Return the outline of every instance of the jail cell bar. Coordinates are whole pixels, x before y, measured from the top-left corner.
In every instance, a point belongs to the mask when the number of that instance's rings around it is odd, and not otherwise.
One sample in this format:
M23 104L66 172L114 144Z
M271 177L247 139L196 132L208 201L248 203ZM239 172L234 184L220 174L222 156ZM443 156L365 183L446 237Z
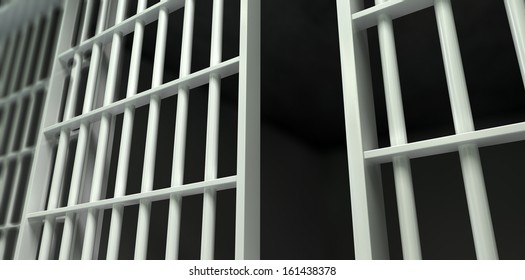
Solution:
M525 136L524 123L476 131L473 122L450 0L425 0L421 1L403 0L376 1L376 6L364 9L360 0L337 0L339 26L348 151L356 259L374 259L386 257L388 252L384 235L384 216L378 212L383 211L380 184L371 177L379 175L374 168L380 163L393 162L404 259L421 258L415 207L411 180L409 159L454 151L459 152L477 259L497 259L498 255L478 149L478 145L492 145L522 140ZM400 90L392 25L391 20L433 6L435 10L456 135L411 143L407 143ZM378 26L391 145L390 147L378 149L375 140L375 126L366 40L366 28ZM522 77L525 77L524 62L525 52L523 31L525 27L525 4L519 0L507 0L505 4L520 66Z
M3 221L0 227L0 259L12 257L7 251L8 233L12 234L11 243L18 237L20 224L18 214L22 209L27 183L23 176L28 176L34 149L31 135L38 129L38 114L40 110L37 99L44 99L36 95L46 95L47 79L45 75L46 67L45 60L51 49L50 45L53 40L52 23L55 16L53 12L57 8L52 4L45 12L37 11L32 21L25 24L21 31L16 29L0 41L0 59L2 59L0 82L0 109L2 113L2 120L0 124L0 163L2 167L0 177L0 202L6 202L2 207L6 211L1 213ZM39 38L43 43L39 49L38 42Z
M181 197L194 194L205 194L201 258L213 258L215 205L215 191L237 188L235 259L259 259L259 186L260 70L260 1L241 0L240 56L222 62L222 0L215 0L213 5L212 46L210 67L191 74L191 57L195 0L181 0L163 1L147 8L146 0L139 0L136 14L124 20L125 1L118 2L115 26L104 29L108 1L101 2L97 32L91 39L83 37L78 45L73 48L68 44L75 34L71 24L78 15L80 1L67 1L57 49L57 59L54 64L50 86L54 98L59 98L64 89L67 76L71 73L65 117L57 123L56 105L47 100L43 123L44 127L39 137L30 184L30 194L24 210L20 239L17 245L16 258L33 259L38 250L41 259L50 257L54 234L53 229L57 218L66 216L59 257L63 259L71 258L74 229L80 214L87 214L81 259L95 258L101 217L96 215L104 209L112 209L107 255L108 259L118 259L122 222L123 208L128 205L140 205L137 228L135 259L146 259L151 203L163 199L170 199L166 259L177 259L180 225ZM190 89L210 83L209 115L206 151L206 174L203 183L183 184L184 158L188 105ZM217 162L220 79L239 73L238 171L235 177L217 178ZM161 99L178 94L171 188L153 190L153 181ZM125 195L135 107L150 104L149 111L141 192L133 195ZM179 79L163 84L163 77L167 35L168 13L185 7L180 72ZM153 69L152 89L137 94L144 25L158 20L158 26ZM107 159L111 145L112 118L119 113L124 113L114 198L103 200L101 187L109 166ZM100 128L96 137L98 141L90 200L82 204L78 198L82 183L80 179L85 171L86 141L82 127L87 127L100 120ZM132 32L134 36L126 99L115 102L113 97L122 38ZM70 132L80 127L73 166L72 184L67 206L58 208L57 202L63 182L63 169L69 148ZM111 41L112 45L105 90L104 105L92 110L92 98L99 90L95 86L100 64L101 48ZM71 114L77 97L76 82L82 62L79 56L92 49L83 113L77 117ZM56 160L53 175L48 167L53 158L52 148L59 134ZM38 182L47 182L50 178L52 183L49 189L41 187ZM49 190L49 205L44 208L45 198ZM75 61L70 70L67 62L71 60ZM42 239L38 241L42 230Z

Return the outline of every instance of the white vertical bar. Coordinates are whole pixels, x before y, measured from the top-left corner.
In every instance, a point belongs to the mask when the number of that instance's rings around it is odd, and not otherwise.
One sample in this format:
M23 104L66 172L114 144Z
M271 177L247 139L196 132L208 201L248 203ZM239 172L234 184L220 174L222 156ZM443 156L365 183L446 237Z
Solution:
M15 113L12 122L11 130L9 136L10 136L7 149L7 154L8 154L14 151L14 148L16 137L20 128L20 121L22 113L22 106L23 100L21 99L17 99L17 100L13 105L15 108Z
M89 27L90 22L94 8L94 0L87 0L85 12L82 27L80 43L88 39L89 33L88 33L90 28Z
M0 154L2 153L2 149L4 145L4 143L9 143L9 137L7 137L8 134L9 136L9 132L7 130L8 126L7 126L10 114L11 114L12 103L4 103L3 106L2 118L0 124L0 131L2 135L6 135L6 136L0 137Z
M41 45L45 48L41 48L39 54L39 58L34 75L33 79L29 82L35 82L40 80L40 77L42 77L44 73L45 69L45 65L44 64L46 57L45 57L47 53L47 49L50 44L49 43L53 36L52 24L53 16L53 9L50 9L48 13L45 18L47 22L45 28L43 36L43 41Z
M7 231L0 231L0 260L4 260L5 250L7 241L6 239Z
M9 74L12 69L11 70L10 67L12 63L13 58L15 57L17 32L12 32L11 39L10 37L8 48L6 55L6 59L2 64L3 69L1 73L0 80L0 98L6 96L7 96L7 78L8 72Z
M108 148L111 132L112 115L106 114L101 118L97 148L95 159L94 169L90 201L96 201L101 199L104 180L107 175L107 168L106 164ZM110 61L108 68L108 73L107 82L105 90L104 105L110 105L114 100L117 82L118 70L123 37L121 33L114 33L113 38ZM82 253L82 259L92 259L95 249L98 218L98 210L94 209L89 209L86 224ZM118 23L124 19L126 10L126 1L121 0L118 7L117 16ZM107 12L107 1L103 10ZM103 26L98 30L102 31ZM101 14L106 18L105 14Z
M16 59L12 74L13 74L10 79L9 87L8 92L9 95L15 93L13 92L17 89L16 87L17 81L21 72L22 72L22 60L25 54L24 51L28 40L29 34L29 24L28 24L23 28L22 32L20 40L21 40L18 46Z
M179 88L177 99L177 108L175 128L174 145L173 160L171 182L171 187L177 187L183 185L184 173L184 166L186 137L187 119L189 99L189 89L186 85ZM191 71L191 62L195 4L195 0L185 0L181 55L181 62L179 79L189 75ZM172 260L178 258L180 231L180 227L182 200L180 196L171 194L170 199L167 235L166 254L166 259Z
M522 0L505 0L504 2L514 43L521 72L522 78L525 86L525 2Z
M81 149L87 145L87 135L84 127L79 133L73 167L72 177L68 201L68 206L76 204L79 194L82 175L82 167L84 161L85 149ZM59 257L61 259L65 259L69 258L72 235L72 226L74 222L74 215L68 214L65 218L64 227ZM82 59L80 54L75 54L74 59L74 63L71 75L75 77L72 87L76 92L78 89L81 73L82 65Z
M7 242L7 235L8 231L6 230L2 230L4 231L0 231L0 260L4 260L5 253Z
M4 196L7 195L7 179L11 171L10 170L10 160L3 160L5 161L1 162L0 163L2 170L0 174L0 201L4 201ZM0 255L2 255L4 251L0 250ZM7 221L6 219L6 223L9 223L8 219ZM9 199L8 202L9 204Z
M205 180L217 179L219 129L220 105L220 92L221 76L214 74L210 75L207 126L206 150L205 173ZM203 212L201 250L201 259L214 259L215 224L216 208L216 191L209 189L204 192L203 199ZM210 62L210 67L222 62L222 43L223 21L223 11L224 5L223 0L213 0L212 28L211 49Z
M385 259L389 257L386 230L386 222L384 214L384 205L380 178L379 167L365 163L363 154L365 150L372 149L377 146L375 117L370 74L368 50L366 32L355 32L351 14L362 9L362 0L337 0L337 11L341 60L347 146L353 231L355 255L356 259Z
M34 60L37 47L37 39L39 34L41 19L41 17L39 17L34 21L33 25L33 29L32 36L29 47L29 52L27 58L26 63L20 84L20 88L24 88L25 86L29 85L29 75L31 71L33 62Z
M451 4L450 0L436 0L435 5L435 10L444 62L451 105L456 133L463 133L473 131L474 127L460 52ZM474 144L467 144L459 147L459 153L463 174L467 200L475 246L477 259L498 259L497 248L493 230L489 206L483 177L483 173L480 161L478 147Z
M260 259L260 253L260 60L260 14L261 0L241 0L240 19L240 42L239 55L240 59L239 72L239 89L237 167L236 212L235 247L235 259Z
M6 59L4 55L8 44L8 36L3 37L5 38L0 39L0 65L4 64L1 62ZM0 66L0 73L2 69L2 66Z
M108 7L108 1L110 0L102 0L100 6L100 8L97 23L95 34L98 34L103 31L106 27L107 20L108 16L107 16L109 8Z
M149 106L148 122L146 139L141 192L148 192L153 190L158 130L159 117L161 102L160 97L156 95L152 95ZM163 77L166 43L168 23L168 10L162 7L159 12L158 24L152 82L152 88L162 85ZM137 228L137 234L134 259L143 260L147 258L147 253L149 229L151 206L151 201L141 201L139 208L139 212Z
M134 112L134 107L126 107L124 113L119 154L116 177L114 197L120 197L125 195L126 190L131 144L133 128ZM138 20L135 25L131 57L127 91L126 97L131 97L137 93L139 75L144 31L144 23ZM107 259L112 260L118 259L123 213L123 206L119 205L115 205L112 210L110 229L108 242ZM144 11L147 5L147 0L139 0L137 8L137 13Z
M28 109L26 119L26 129L23 136L21 143L21 149L23 149L29 146L29 137L31 133L32 129L31 125L33 117L33 113L34 114L39 112L34 112L38 110L36 107L36 98L35 93L34 93L30 95L29 100Z
M384 83L386 104L389 127L390 142L392 146L399 145L407 143L407 139L401 92L401 87L399 77L394 34L392 19L386 15L380 15L378 19L378 34L379 40ZM404 259L421 259L421 252L415 202L413 190L410 161L407 156L401 156L393 159L393 167L395 182L398 211L402 245ZM387 0L376 0L376 4L384 3Z
M7 203L8 205L7 211L6 220L5 220L7 224L13 224L15 223L14 218L14 214L16 203L17 194L20 187L21 174L22 170L23 158L21 157L17 157L16 161L15 172L14 177L11 183L11 191L9 199Z

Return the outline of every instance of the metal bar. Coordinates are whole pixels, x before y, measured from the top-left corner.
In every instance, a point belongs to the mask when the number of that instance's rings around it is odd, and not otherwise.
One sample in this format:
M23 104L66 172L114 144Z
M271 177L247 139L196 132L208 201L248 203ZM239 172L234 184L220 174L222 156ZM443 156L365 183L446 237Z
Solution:
M365 151L365 158L368 162L375 163L385 163L391 161L395 156L405 155L412 159L417 158L458 151L458 146L465 144L475 144L479 147L496 145L510 143L525 140L525 122L520 123L496 127L453 135L415 142L407 144L373 150Z
M5 225L0 226L0 231L6 231L12 229L16 229L20 227L20 224L14 223L16 224L8 223L7 224L3 224Z
M153 202L167 199L174 194L180 197L201 194L207 189L214 189L217 191L236 188L236 184L237 176L230 176L213 180L193 183L173 188L166 187L166 188L159 189L146 193L140 193L90 202L49 210L39 211L27 214L27 218L32 222L41 221L46 217L60 217L72 212L80 213L89 211L89 209L96 209L100 210L109 209L118 205L122 207L130 205L135 205L143 201L148 201Z
M373 102L367 41L366 33L357 31L351 18L352 12L362 10L362 1L356 0L337 0L337 12L341 58L343 92L347 146L351 204L355 255L356 259L385 259L389 257L386 230L386 224L379 166L366 163L364 157L364 151L376 148L377 144L376 127Z
M29 29L30 25L28 24L23 28L19 44L18 45L17 54L13 70L12 75L10 78L9 88L7 94L11 94L15 92L16 89L17 91L17 82L21 73L23 69L22 64L22 58L23 60L25 54L24 51L25 50L29 35Z
M21 128L20 127L22 111L23 99L18 99L16 103L12 105L15 106L15 113L13 118L12 123L10 134L6 134L10 136L7 149L7 153L15 152L14 151L16 136L18 135Z
M525 2L522 0L505 0L504 2L514 43L519 64L524 85L525 85Z
M3 69L1 73L0 80L0 98L7 96L7 87L8 83L7 81L7 77L12 69L10 69L13 62L11 61L13 60L15 56L16 46L17 32L13 32L11 37L9 41L8 49L6 55L6 60L2 64Z
M5 59L4 55L8 44L8 38L5 38L8 36L4 36L6 37L0 39L0 64L1 65L4 65L1 62ZM0 66L0 74L2 70L2 67Z
M40 23L42 19L43 18L39 17L34 21L33 26L33 30L31 40L29 46L29 51L26 62L20 85L20 89L24 89L25 87L29 85L29 80L32 67L33 63L35 59L35 55L37 50L38 44L37 46L37 41L40 29Z
M21 143L20 151L22 151L28 147L29 145L29 137L32 130L31 123L33 118L33 114L35 114L35 111L40 110L36 108L36 98L35 94L30 94L29 99L28 110L26 118L26 129L23 136ZM33 129L37 130L39 129L35 128Z
M47 15L46 14L47 22L44 32L42 46L44 46L39 54L39 58L35 73L32 81L35 83L40 80L43 76L46 70L45 66L45 62L47 53L49 53L48 49L51 44L49 43L53 35L52 25L53 15L53 9L50 9Z
M173 160L171 182L171 188L180 188L184 183L184 167L187 121L190 87L183 85L178 88L177 107L174 142ZM191 66L192 48L195 4L195 0L186 0L185 2L181 54L181 61L179 79L183 79L191 73ZM166 253L166 259L171 260L178 259L182 198L175 194L170 196L167 232Z
M474 127L460 52L451 4L450 0L436 0L435 5L435 10L447 81L454 122L456 133L461 133L473 131ZM489 207L478 149L475 144L467 144L459 147L459 153L463 173L465 188L477 258L480 259L498 259L497 247L496 245Z
M106 165L108 148L110 138L112 124L112 116L108 114L104 114L100 123L99 135L98 139L97 150L95 158L95 169L93 175L93 180L90 201L96 201L102 199L102 190L109 166ZM104 107L114 102L117 83L118 69L120 61L120 54L122 47L122 35L116 32L113 36L113 41L111 47L111 55L109 65L108 75L104 99ZM98 212L95 208L88 212L84 237L84 242L82 252L82 259L92 259L95 248L98 217ZM126 1L120 1L118 8L116 25L124 19L126 11Z
M94 122L100 119L106 113L113 115L124 113L126 109L131 106L135 108L148 104L152 95L157 95L162 99L178 94L185 88L192 89L204 85L208 83L210 75L216 74L224 78L237 73L239 68L239 57L221 63L216 66L207 68L184 77L164 84L156 88L151 89L135 95L135 94L106 106L90 111L90 112L59 123L53 124L43 129L43 132L48 139L52 139L64 128L68 128L72 130L79 128L81 123L86 122Z
M67 205L73 205L77 203L79 199L86 153L88 141L89 129L87 124L82 124L78 135L77 146L74 159L71 183ZM71 252L71 245L73 238L73 232L75 217L71 216L66 216L65 220L59 256L59 259L69 259ZM78 83L81 73L81 68L82 59L80 54L77 54L74 59L73 74L75 77L73 88L78 89Z
M16 162L16 164L14 174L14 178L11 184L11 191L9 199L7 203L8 203L7 213L6 218L6 223L12 223L19 222L12 219L14 219L14 215L18 190L21 186L20 187L21 181L21 176L23 164L23 158L18 158Z
M84 42L88 39L89 33L88 34L90 27L89 29L90 22L94 8L94 0L87 0L86 2L86 6L83 21L81 32L80 44ZM75 54L78 53L77 51Z
M26 155L34 153L34 148L32 147L28 147L16 152L14 152L1 156L0 157L0 163L9 161L10 160L15 158L22 157L26 156Z
M219 129L220 107L220 93L221 77L217 75L210 75L208 103L207 132L206 143L205 180L217 179ZM214 259L215 224L216 206L216 192L209 190L204 193L203 198L202 240L201 241L201 259L206 260ZM212 28L210 66L218 65L222 60L222 43L223 21L223 14L224 4L223 0L213 0Z
M8 231L4 231L0 232L0 260L4 260L5 253L7 241L7 235Z
M406 144L407 140L406 130L397 60L393 25L391 17L385 14L380 14L378 20L378 33L383 74L386 104L389 127L390 142L391 146ZM420 244L415 201L414 197L410 161L407 156L395 157L393 163L393 168L396 192L397 204L404 260L405 259L421 259L421 248ZM385 0L376 0L376 4L390 2Z
M154 177L155 173L155 164L160 110L161 104L160 97L156 95L152 95L150 101L146 139L145 150L145 154L142 179L141 192L149 192L153 190ZM159 11L159 14L155 53L153 69L152 88L157 87L162 84L163 78L168 22L168 10L164 8ZM147 253L151 206L151 202L147 201L141 201L139 208L139 213L137 227L137 233L134 259L143 260L147 258Z
M126 190L130 152L133 128L134 112L135 106L125 104L122 109L124 113L118 162L114 194L115 198L124 197ZM143 42L144 30L144 22L136 20L135 25L131 57L126 99L127 100L134 96L137 92ZM111 260L118 259L123 215L123 206L119 205L115 205L112 210L107 253L106 259ZM147 6L146 0L139 0L137 7L137 13L139 14L145 10Z
M5 196L8 194L7 191L7 179L10 173L10 165L11 165L9 161L4 161L6 162L1 163L2 169L1 168L0 179L0 201L3 201ZM3 216L4 212L0 214ZM10 221L6 221L7 224ZM1 250L0 254L2 254Z
M236 259L260 259L260 108L260 54L261 0L241 0L240 19L240 52L238 119L237 162L237 174L238 178L236 196L235 258Z
M101 0L100 8L98 17L96 29L95 34L100 34L106 28L108 9L108 1L110 0Z
M7 136L5 137L0 137L0 155L4 153L4 145L9 145L9 137L7 137L9 134L8 128L8 124L10 119L11 111L15 104L6 104L8 105L4 106L3 115L0 124L0 131L2 134ZM5 153L8 154L8 152L6 149Z

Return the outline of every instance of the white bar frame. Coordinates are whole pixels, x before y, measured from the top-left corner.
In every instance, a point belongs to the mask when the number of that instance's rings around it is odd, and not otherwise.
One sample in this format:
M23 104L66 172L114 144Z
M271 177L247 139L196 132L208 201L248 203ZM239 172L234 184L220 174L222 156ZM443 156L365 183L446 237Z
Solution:
M354 196L353 189L368 188L366 180L357 181L355 178L363 169L360 164L362 154L367 165L377 165L388 162L393 162L395 171L401 161L408 165L409 159L451 152L459 152L477 258L482 259L498 259L498 254L479 154L478 147L525 140L525 122L475 131L455 26L450 0L398 0L380 1L371 8L363 9L359 0L339 0L338 7L342 67L345 101L347 94L358 95L366 95L359 86L363 81L355 77L369 72L368 66L359 61L359 55L355 55L357 42L363 38L367 28L377 25L380 39L387 106L391 142L391 146L386 148L368 147L374 140L360 141L361 128L354 123L368 121L361 116L358 110L370 112L374 105L357 99L345 104L351 187L351 195ZM400 95L393 98L388 96L391 91L399 91L396 56L391 27L391 20L433 6L435 10L456 134L412 143L406 143L406 135L398 134L404 131L404 122ZM506 0L505 4L522 76L525 85L525 66L524 36L521 31L525 30L525 3L520 0ZM412 194L405 197L412 199L399 200L400 193L408 194L397 187L404 183L395 178L402 235L408 237L403 231L409 228L416 229L415 210ZM371 241L361 237L368 234L366 223L360 224L360 229L355 229L356 223L354 219L354 240L359 239L361 243L356 245L356 258L376 258L368 254ZM352 212L355 220L357 210L360 214L359 219L366 219L366 206L356 207L355 203L362 205L366 198L357 201L352 198ZM412 226L408 226L402 221L401 212L407 213L406 209L410 209ZM402 176L405 180L410 180L410 172L406 166L401 169L408 172ZM407 240L402 237L404 258L407 258L405 244ZM363 147L362 151L351 152L359 147ZM367 53L362 51L360 55L366 57ZM347 86L347 80L351 82L351 86ZM418 256L415 250L412 255ZM413 231L417 237L417 231Z
M341 57L343 92L345 112L345 118L350 185L350 198L351 202L355 257L357 259L388 259L389 257L382 188L379 166L368 163L364 157L364 151L377 148L377 139L376 130L368 54L367 38L365 33L359 31L351 15L362 9L362 0L337 0L337 14L339 29L339 38Z
M193 24L194 0L166 0L141 10L135 15L107 29L88 39L73 47L69 45L74 35L73 27L66 23L74 21L75 15L64 12L57 51L57 59L53 61L52 77L49 85L51 93L46 102L45 112L35 151L35 158L30 183L30 192L24 208L21 227L21 237L17 244L16 259L33 259L40 245L38 241L43 221L51 221L87 213L89 226L89 212L98 212L102 209L112 209L107 259L118 259L122 210L125 205L140 204L139 228L135 255L135 259L145 259L147 250L147 231L149 227L144 226L149 220L149 207L152 201L170 198L170 210L169 227L166 255L168 259L177 258L180 215L180 203L174 208L179 210L179 216L174 214L172 206L184 196L195 194L213 194L217 191L233 188L237 189L235 253L235 259L260 259L260 170L260 5L260 0L241 0L240 31L240 55L222 63L220 56L220 41L222 26L213 32L214 41L210 67L194 73L190 73ZM56 105L49 100L62 94L69 71L68 61L93 47L92 60L96 49L106 45L115 34L123 36L135 30L135 36L143 34L144 25L159 18L159 29L152 89L137 94L137 85L130 81L126 98L117 102L107 101L99 108L84 111L80 116L72 116L69 111L63 121L57 121ZM98 196L85 203L78 203L72 198L66 207L44 207L44 196L47 192L47 188L37 187L38 183L48 181L51 176L48 162L53 156L53 146L57 143L56 136L80 128L86 123L103 122L108 116L112 117L120 113L125 113L117 173L117 182L114 198L101 200ZM218 115L220 79L239 73L238 175L224 178L216 178L218 124L209 128L207 154L207 175L205 181L192 184L183 184L183 164L184 157L187 107L190 89L210 83L215 102L210 108L210 116ZM153 191L154 152L157 131L160 100L177 94L179 99L178 106L183 108L176 113L186 116L177 116L175 150L183 153L175 156L172 180L175 184L168 188ZM150 112L146 148L149 155L145 158L144 179L142 192L134 195L124 195L125 189L117 187L126 185L127 170L126 153L129 157L129 141L131 137L134 107L150 104ZM168 13L185 6L185 11L181 73L178 79L162 84L162 78L166 33L163 22L167 20ZM133 46L131 77L138 74L142 46ZM64 11L78 10L80 0L64 1ZM85 248L95 246L84 238L83 259L90 259L93 255ZM102 124L97 151L106 138ZM95 167L94 181L101 176L97 169L105 169L102 164ZM65 248L61 259L70 258L70 248ZM98 68L98 63L91 61L89 70ZM63 137L61 150L68 150ZM156 101L159 109L151 110ZM103 158L102 150L95 160ZM42 255L50 255L43 249ZM213 243L208 247L213 252ZM219 21L214 14L214 22Z

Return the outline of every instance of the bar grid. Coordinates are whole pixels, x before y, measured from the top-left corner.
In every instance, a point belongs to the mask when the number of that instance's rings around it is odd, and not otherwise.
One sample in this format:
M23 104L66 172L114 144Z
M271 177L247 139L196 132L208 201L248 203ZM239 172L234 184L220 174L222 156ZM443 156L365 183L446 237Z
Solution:
M385 224L382 196L380 176L375 169L380 163L393 162L403 253L404 259L420 259L421 255L409 159L451 152L459 152L477 259L497 259L498 255L478 148L482 146L494 145L523 140L525 129L523 122L476 131L474 126L450 0L394 0L376 1L375 6L364 9L362 0L337 0L342 69L349 168L355 250L357 259L373 259L388 258L388 245L384 234ZM392 20L418 11L433 6L436 17L455 130L455 135L407 143L396 56L395 41ZM368 28L377 26L379 38L390 139L390 147L382 148L377 147L369 62L368 58L366 33ZM523 65L523 31L525 27L525 4L520 0L508 0L505 4L522 76L525 72Z
M47 83L49 90L36 148L26 152L34 155L28 195L20 224L20 237L17 242L15 259L91 259L104 258L99 251L103 213L106 209L111 211L106 259L118 259L119 255L125 206L138 205L139 209L134 259L147 259L152 201L170 200L166 254L167 259L178 259L181 206L182 197L201 193L208 198L204 204L205 209L202 259L213 259L214 236L215 194L219 190L236 189L236 230L235 259L259 259L259 234L246 238L246 233L259 232L259 153L259 141L252 141L259 137L259 57L260 1L241 0L241 13L238 18L241 28L239 56L222 62L222 0L213 0L212 51L209 67L196 72L191 71L192 48L195 0L164 0L149 7L146 0L139 0L135 15L127 15L129 1L89 0L71 0L64 2L62 19L51 77ZM210 91L206 170L203 182L185 184L183 179L190 90L208 84ZM239 105L238 154L237 175L228 177L217 178L220 92L221 79L239 74ZM154 188L156 148L159 131L161 101L175 94L177 99L174 148L171 186L161 189ZM148 105L149 109L141 191L135 194L127 195L129 165L136 108ZM169 14L184 8L181 60L179 79L164 83L165 64L173 63L166 60ZM145 26L150 23L158 24L153 62L151 89L138 93L138 85L142 69L144 36ZM108 179L117 115L123 116L118 153L114 194L112 198L105 198ZM123 72L122 57L124 36L133 33L131 50L129 73ZM125 98L115 101L119 77L128 74ZM95 18L97 29L90 39L87 30L91 24L90 18ZM83 70L87 70L86 89L81 88ZM79 102L83 102L82 112L75 116L75 108ZM64 112L61 118L60 105L52 100L64 100ZM76 34L80 34L78 45L72 45ZM9 154L5 158L17 158ZM246 115L247 108L253 111Z
M46 7L38 5L33 9L26 9L29 4L26 0L15 3L9 3L0 14L0 19L7 19L16 16L27 20L13 21L5 21L12 24L10 32L3 32L0 43L0 135L0 259L11 259L14 255L8 243L14 244L18 238L20 228L21 214L28 186L28 179L35 150L35 141L34 136L39 130L39 122L44 100L47 95L49 81L46 58L53 53L55 39L54 24L58 19L61 7L54 1L48 1L50 5ZM0 21L2 26L8 25Z

